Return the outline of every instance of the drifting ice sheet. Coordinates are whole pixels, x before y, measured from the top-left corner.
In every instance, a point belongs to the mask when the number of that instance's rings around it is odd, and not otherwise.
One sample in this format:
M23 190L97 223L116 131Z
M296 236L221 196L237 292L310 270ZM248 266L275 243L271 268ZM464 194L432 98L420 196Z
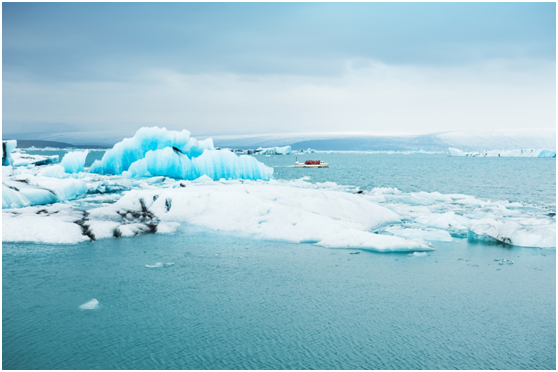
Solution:
M261 239L280 240L298 243L315 243L326 247L371 249L381 251L416 250L430 250L431 248L423 244L393 236L375 234L369 231L389 223L399 222L399 216L386 209L352 194L337 191L305 189L283 185L247 181L225 184L218 182L204 183L175 189L130 191L115 204L90 211L89 217L92 221L97 220L121 221L124 225L138 221L153 225L159 221L185 223L223 232L236 233ZM95 227L91 225L93 234L96 234Z

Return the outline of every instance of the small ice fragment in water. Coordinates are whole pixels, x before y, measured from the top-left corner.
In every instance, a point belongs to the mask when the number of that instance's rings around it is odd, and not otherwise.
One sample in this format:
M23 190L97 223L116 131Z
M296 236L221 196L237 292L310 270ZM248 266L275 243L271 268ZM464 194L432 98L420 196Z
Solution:
M91 300L79 306L80 309L85 310L93 310L97 308L99 303L98 300L94 299Z
M425 252L415 252L411 254L408 254L409 257L420 257L427 256L429 255Z
M165 262L164 267L173 266L174 264L174 262L169 262L171 263L166 263Z
M163 263L161 262L159 262L153 265L144 265L148 268L156 268L163 267Z

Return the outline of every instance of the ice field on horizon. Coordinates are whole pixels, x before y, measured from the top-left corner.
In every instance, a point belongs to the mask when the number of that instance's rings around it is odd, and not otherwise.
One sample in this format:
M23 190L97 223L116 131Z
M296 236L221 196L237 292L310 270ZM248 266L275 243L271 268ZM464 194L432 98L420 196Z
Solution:
M228 150L215 150L211 140L198 141L190 137L188 131L174 132L159 128L141 128L133 138L125 139L108 151L88 169L84 167L86 151L67 152L60 164L52 164L3 167L3 242L39 242L57 244L71 244L106 238L130 237L149 233L178 233L183 229L193 228L266 240L277 240L295 243L310 243L331 248L355 248L382 251L427 251L433 249L432 242L460 239L529 247L552 248L556 246L556 214L535 205L477 198L469 195L432 192L403 192L395 188L375 188L364 190L331 182L313 183L304 178L292 180L271 180L273 169L246 155L238 156Z
M459 149L453 148L448 148L448 152L449 156L458 157L523 157L546 158L556 158L556 151L547 149L526 149L504 150L495 150L473 151L466 152Z

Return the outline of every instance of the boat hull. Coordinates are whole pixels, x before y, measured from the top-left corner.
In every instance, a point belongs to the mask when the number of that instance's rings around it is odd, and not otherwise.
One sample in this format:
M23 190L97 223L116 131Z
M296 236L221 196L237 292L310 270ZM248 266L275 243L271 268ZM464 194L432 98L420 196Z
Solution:
M296 167L294 168L329 168L329 164L311 165L302 164L298 164L294 166Z

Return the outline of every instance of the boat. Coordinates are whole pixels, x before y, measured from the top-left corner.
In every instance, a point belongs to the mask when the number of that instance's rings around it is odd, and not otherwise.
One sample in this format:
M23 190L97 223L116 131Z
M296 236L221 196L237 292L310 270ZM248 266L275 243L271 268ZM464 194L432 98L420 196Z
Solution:
M324 162L320 160L307 160L303 163L301 163L296 160L295 165L296 168L329 168L329 163Z

